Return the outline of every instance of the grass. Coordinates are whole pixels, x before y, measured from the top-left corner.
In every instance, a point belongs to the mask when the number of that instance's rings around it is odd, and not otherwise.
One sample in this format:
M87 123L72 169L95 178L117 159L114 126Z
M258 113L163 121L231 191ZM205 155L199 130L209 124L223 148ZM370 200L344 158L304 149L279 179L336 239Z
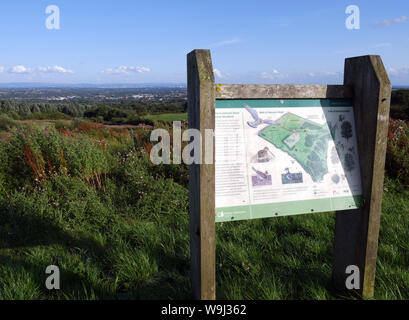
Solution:
M28 235L19 241L0 250L0 299L98 299L102 298L167 299L189 299L189 253L187 200L179 199L183 202L179 209L168 209L166 201L152 211L150 200L135 215L121 214L110 208L98 208L110 217L110 222L103 232L91 221L73 221L73 226L63 221L59 227L52 217L33 217L27 212L25 218L23 211L17 222L20 226L30 224L29 230L39 232ZM313 215L277 218L217 224L217 299L338 299L330 284L334 222L334 213L321 213ZM385 195L381 229L375 299L409 299L409 257L408 253L409 219L408 190L399 192L390 180L387 185L390 189ZM44 286L46 265L55 264L61 268L61 291L48 292ZM22 196L19 201L25 202L27 196ZM35 208L36 204L32 203L27 205Z
M167 122L180 121L187 121L187 113L163 113L161 114L147 115L142 118L154 121L163 121Z
M80 123L75 130L61 127L61 137L51 130L46 140L38 133L10 141L13 147L0 147L2 183L0 191L0 299L190 299L190 286L188 192L186 179L182 179L187 173L183 166L151 166L140 140L137 149L130 136L115 134L99 127ZM334 213L315 214L234 222L217 224L217 299L354 299L337 295L330 283L334 232ZM386 178L375 289L375 299L409 299L409 190L394 180ZM31 155L38 163L44 158L45 168L52 167L59 171L47 172L40 182L33 182L31 167L24 164L22 151L15 147L28 142L33 147ZM45 270L48 265L58 265L61 272L61 291L48 291L45 287ZM84 150L98 141L104 138L104 153L94 150L91 155ZM100 177L98 181L83 177L81 171ZM12 185L8 178L13 170L17 170ZM60 152L51 151L60 148L64 150L64 162L60 158ZM12 161L22 167L8 167Z
M284 217L224 224L217 227L218 239L218 250L217 255L218 265L219 297L231 299L330 299L339 298L333 290L330 281L331 276L334 230L334 213L320 213L304 216ZM375 289L375 299L409 299L409 244L407 240L409 236L409 191L387 178L383 207Z

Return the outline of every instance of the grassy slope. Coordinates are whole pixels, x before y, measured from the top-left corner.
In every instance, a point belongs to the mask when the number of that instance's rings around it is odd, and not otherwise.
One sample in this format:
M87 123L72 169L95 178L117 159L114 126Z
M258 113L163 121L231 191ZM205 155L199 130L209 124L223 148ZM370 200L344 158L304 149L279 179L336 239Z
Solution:
M189 257L188 204L186 183L182 185L149 171L147 163L124 155L122 146L116 145L120 153L110 158L112 179L107 180L103 190L96 190L79 179L64 177L59 178L32 193L21 190L0 199L0 299L95 299L99 298L172 299L189 298ZM317 214L217 224L217 299L332 299L341 298L334 293L330 284L334 222L334 213ZM385 187L375 294L377 299L409 299L409 201L409 192L388 178ZM52 292L45 289L46 267L53 263L61 268L61 290ZM120 181L115 182L114 176L120 177ZM57 202L62 193L64 200Z
M187 194L184 190L177 190L182 194L182 211L166 209L174 199L162 199L152 207L160 199L147 199L139 208L137 215L131 213L118 216L116 210L108 208L104 213L112 219L105 232L97 231L91 221L75 221L73 226L65 222L56 227L51 217L21 218L20 225L31 224L30 231L15 247L7 245L0 250L0 299L86 299L101 298L174 299L189 298L189 255L187 203L183 199ZM217 298L222 299L327 299L339 298L332 291L330 284L334 213L323 213L314 215L276 218L221 224L217 225ZM389 191L385 195L381 230L376 287L376 299L409 299L409 256L408 252L409 220L408 190L402 193L395 190L392 182L388 182ZM62 272L62 290L52 293L44 288L46 265L57 264ZM162 186L162 191L167 191L172 184ZM105 211L101 205L97 210Z

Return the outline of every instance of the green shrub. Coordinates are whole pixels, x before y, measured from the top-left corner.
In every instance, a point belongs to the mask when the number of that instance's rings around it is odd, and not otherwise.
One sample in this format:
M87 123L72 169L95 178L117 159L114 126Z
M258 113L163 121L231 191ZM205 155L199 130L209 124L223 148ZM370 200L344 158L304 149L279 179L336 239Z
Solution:
M18 187L37 184L47 180L57 175L68 175L80 178L98 187L102 187L102 175L106 173L108 168L108 162L103 149L97 142L86 134L80 133L71 138L58 133L53 127L48 127L44 130L37 128L29 128L12 130L12 137L9 143L0 143L0 155L4 165L0 166L0 187L7 185L12 189Z
M54 122L54 127L59 131L63 129L69 129L71 124L66 121L65 121L58 120Z
M86 111L84 114L84 118L92 119L97 122L103 122L107 124L113 124L117 125L126 124L137 124L141 122L138 116L134 110L124 109L107 106L100 106Z
M12 128L16 127L20 127L20 124L16 121L11 118L8 115L2 114L0 116L0 130L3 130L8 131Z
M392 118L408 121L409 119L409 90L394 90L396 91L392 91L391 102L391 107L390 114Z
M409 125L402 120L398 120L390 119L388 134L388 140L386 160L386 169L387 173L390 177L395 178L407 185L409 185Z
M46 111L44 112L39 112L31 113L28 117L27 115L27 119L34 120L69 120L73 118L71 116L61 112L57 111Z
M75 118L71 123L70 129L73 130L78 129L80 125L85 124L89 125L90 123L91 125L92 121L79 118Z

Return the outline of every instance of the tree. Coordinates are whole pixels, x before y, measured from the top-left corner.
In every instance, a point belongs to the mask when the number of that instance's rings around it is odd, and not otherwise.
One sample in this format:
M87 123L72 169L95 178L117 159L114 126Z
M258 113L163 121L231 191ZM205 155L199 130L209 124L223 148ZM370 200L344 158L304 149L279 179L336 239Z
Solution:
M392 92L391 100L391 104L393 105L397 105L402 106L409 108L409 91L407 90L397 90Z
M347 172L351 172L355 167L355 162L352 154L350 153L346 153L344 159L344 168Z
M341 126L341 136L347 140L352 137L352 126L350 122L348 121L344 121Z

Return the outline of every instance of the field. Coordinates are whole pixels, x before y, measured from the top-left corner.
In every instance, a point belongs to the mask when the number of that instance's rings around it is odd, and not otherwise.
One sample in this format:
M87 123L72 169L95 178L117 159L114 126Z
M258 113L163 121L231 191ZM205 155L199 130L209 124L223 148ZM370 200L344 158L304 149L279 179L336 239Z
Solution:
M150 148L149 130L142 128L111 128L89 121L76 120L48 122L13 122L7 126L5 138L0 143L0 299L190 299L189 256L188 173L186 166L166 165L153 166L148 158ZM334 232L334 212L217 224L217 299L355 299L351 296L340 296L331 286L332 251ZM404 180L405 174L400 171L389 173L385 183L375 295L375 299L409 299L409 192ZM47 265L58 265L61 271L61 290L49 291L44 287ZM402 150L392 148L388 156L400 163L393 152ZM393 141L396 133L391 131Z
M160 114L148 115L143 117L144 119L160 121L171 121L169 122L176 121L187 121L187 113L162 113L164 114Z

